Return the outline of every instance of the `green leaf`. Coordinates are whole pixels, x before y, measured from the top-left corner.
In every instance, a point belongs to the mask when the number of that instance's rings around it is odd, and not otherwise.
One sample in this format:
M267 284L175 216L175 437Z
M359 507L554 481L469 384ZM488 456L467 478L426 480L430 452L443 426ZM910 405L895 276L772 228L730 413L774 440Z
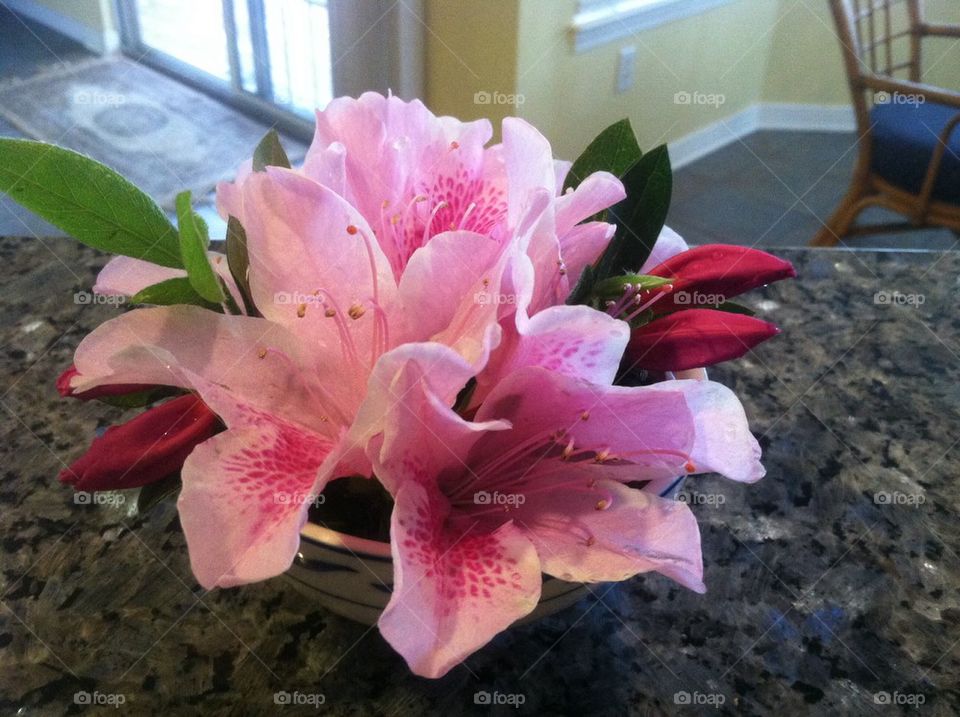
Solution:
M630 284L635 288L645 290L657 288L672 283L674 279L648 275L628 274L607 278L596 284L592 294L604 299L615 298L623 296L625 284Z
M219 304L206 301L195 290L187 277L179 277L166 280L143 289L131 298L131 304L146 304L163 306L181 304L197 305L217 311L222 310Z
M247 315L254 316L261 316L253 301L249 283L249 258L245 231L238 219L231 215L228 219L226 234L226 254L229 268L242 297Z
M755 316L757 312L741 304L729 301L727 301L709 308L714 308L714 309L731 313L741 314L749 316Z
M664 144L643 156L623 178L628 197L608 211L617 224L616 234L596 266L598 280L639 269L649 256L663 226L668 212L672 190L672 175L668 151Z
M270 129L258 144L254 152L252 162L253 171L259 172L264 170L266 166L276 166L286 168L290 168L291 164L280 142L279 135L275 129Z
M620 178L641 158L642 153L631 125L629 119L624 119L608 127L595 138L573 164L565 182L564 189L577 187L584 178L597 171L606 171Z
M178 473L162 479L156 482L145 485L140 488L137 498L137 512L142 515L164 500L177 492L181 486L181 475Z
M207 252L209 241L208 231L205 221L191 208L191 195L188 190L177 194L176 202L180 239L180 251L190 284L203 299L215 303L223 302L225 298L219 278L212 269Z
M182 267L176 231L163 212L152 199L115 171L86 156L51 144L21 139L0 138L0 189L16 201L81 242L97 249L148 261L164 266L178 268Z

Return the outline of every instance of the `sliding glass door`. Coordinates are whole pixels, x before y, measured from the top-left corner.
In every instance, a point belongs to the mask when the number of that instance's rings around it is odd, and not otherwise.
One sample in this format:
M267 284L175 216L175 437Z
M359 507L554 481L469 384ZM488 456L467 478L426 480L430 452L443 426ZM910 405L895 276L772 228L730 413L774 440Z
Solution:
M118 0L125 52L298 134L306 134L315 108L323 108L335 94L357 94L367 89L390 90L404 96L419 94L421 54L419 3L381 0Z

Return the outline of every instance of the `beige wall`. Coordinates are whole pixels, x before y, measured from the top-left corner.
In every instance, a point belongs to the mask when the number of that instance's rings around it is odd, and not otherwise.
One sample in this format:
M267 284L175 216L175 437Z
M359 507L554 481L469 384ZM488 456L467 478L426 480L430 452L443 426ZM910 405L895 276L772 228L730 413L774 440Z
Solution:
M498 128L502 117L518 114L514 105L493 102L516 94L518 39L520 0L490 0L476 1L426 0L426 101L433 111L466 119L490 117ZM488 97L491 101L486 104L476 102Z
M576 0L522 0L518 76L518 91L526 97L520 113L546 133L560 156L575 156L602 127L629 115L645 147L678 138L749 106L760 97L771 38L765 31L772 23L777 11L777 0L739 0L694 17L673 22L580 54L573 51L568 28L576 6ZM628 45L636 46L636 82L632 90L620 95L614 91L619 48ZM674 96L679 92L723 95L723 104L677 105Z

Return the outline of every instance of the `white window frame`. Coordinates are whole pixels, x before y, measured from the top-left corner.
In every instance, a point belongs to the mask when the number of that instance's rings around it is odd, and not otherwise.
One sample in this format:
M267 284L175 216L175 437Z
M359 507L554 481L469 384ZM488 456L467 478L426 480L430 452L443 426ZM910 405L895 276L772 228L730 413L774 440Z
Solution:
M578 8L571 25L573 44L576 52L583 52L657 26L699 14L711 9L730 3L735 0L579 0Z

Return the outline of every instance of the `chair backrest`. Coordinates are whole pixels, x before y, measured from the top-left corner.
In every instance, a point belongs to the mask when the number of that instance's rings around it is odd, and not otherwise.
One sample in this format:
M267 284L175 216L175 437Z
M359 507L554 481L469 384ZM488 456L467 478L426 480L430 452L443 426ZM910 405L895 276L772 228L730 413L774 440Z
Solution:
M860 79L872 75L895 79L898 75L912 81L919 81L921 77L922 0L830 0L843 54L854 106L861 134L865 133L869 124L869 102Z
M920 0L830 0L836 21L839 34L847 59L856 61L854 70L848 65L848 72L853 76L868 74L892 77L905 74L907 80L920 81L921 65L922 9Z

